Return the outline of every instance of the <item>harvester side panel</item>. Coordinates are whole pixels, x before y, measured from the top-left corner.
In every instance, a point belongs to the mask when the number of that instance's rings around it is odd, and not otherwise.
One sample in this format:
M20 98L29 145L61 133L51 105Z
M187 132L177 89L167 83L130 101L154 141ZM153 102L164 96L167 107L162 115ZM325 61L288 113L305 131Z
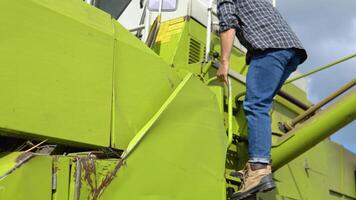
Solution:
M164 62L161 58L123 27L115 21L113 24L115 28L114 73L114 83L113 100L114 104L112 141L112 147L121 149L125 149L130 141L137 133L153 116L182 80L178 73L174 72L168 64Z
M203 199L208 200L225 199L225 180L224 175L227 138L221 115L216 102L216 96L204 85L197 78L193 77L187 83L147 133L143 139L121 167L118 173L110 184L103 191L102 199L111 199L114 195L116 199L135 200L156 200L179 199Z
M0 24L0 52L1 56L0 77L1 104L0 111L0 128L10 135L15 134L22 136L35 136L39 138L51 138L55 141L69 141L73 143L79 143L100 146L109 146L110 136L110 123L111 113L113 50L114 46L112 21L110 16L79 1L37 1L20 0L16 1L1 1Z

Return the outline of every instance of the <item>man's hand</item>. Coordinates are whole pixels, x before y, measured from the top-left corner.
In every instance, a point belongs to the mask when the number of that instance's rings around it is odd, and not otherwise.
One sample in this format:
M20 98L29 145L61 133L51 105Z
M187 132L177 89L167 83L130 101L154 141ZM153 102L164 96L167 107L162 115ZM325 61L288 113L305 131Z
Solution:
M221 62L221 63L218 69L217 74L217 78L221 81L227 83L228 77L229 63L227 62Z

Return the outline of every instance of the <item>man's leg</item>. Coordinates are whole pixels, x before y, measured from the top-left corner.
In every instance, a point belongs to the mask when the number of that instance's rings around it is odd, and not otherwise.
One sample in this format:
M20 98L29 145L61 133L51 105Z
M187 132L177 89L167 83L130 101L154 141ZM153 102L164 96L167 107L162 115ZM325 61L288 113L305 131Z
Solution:
M294 50L276 50L274 51L269 51L260 54L252 58L248 74L247 75L247 89L246 98L244 102L244 109L248 124L249 157L249 162L256 163L263 163L268 164L270 161L271 136L271 122L269 114L274 96L281 86L287 77L285 73L290 62L295 55Z
M247 91L246 98L244 102L244 109L248 124L249 158L249 162L246 167L247 169L247 180L243 180L244 184L241 190L233 196L242 199L250 195L259 191L269 190L274 187L271 175L271 169L269 165L270 159L271 139L272 135L271 130L271 122L269 114L274 96L294 69L288 67L291 60L296 56L294 50L268 50L253 57L251 61L249 71L247 75Z
M274 96L273 94L274 97L282 87L285 82L290 76L297 68L300 63L300 59L298 55L296 55L292 57L287 66L285 69L284 73L277 88L274 92Z

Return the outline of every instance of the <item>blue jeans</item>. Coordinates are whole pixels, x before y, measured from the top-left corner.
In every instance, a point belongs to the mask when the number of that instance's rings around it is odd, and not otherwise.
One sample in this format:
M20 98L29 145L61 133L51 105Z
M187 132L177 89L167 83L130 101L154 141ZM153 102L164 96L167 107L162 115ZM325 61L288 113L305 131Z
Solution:
M247 76L247 81L246 85L247 89L246 97L243 105L248 125L248 142L249 162L256 163L269 163L270 161L271 142L272 138L270 112L272 105L273 98L293 71L295 71L300 62L299 57L293 49L268 49L268 50L254 54L251 60L249 70Z

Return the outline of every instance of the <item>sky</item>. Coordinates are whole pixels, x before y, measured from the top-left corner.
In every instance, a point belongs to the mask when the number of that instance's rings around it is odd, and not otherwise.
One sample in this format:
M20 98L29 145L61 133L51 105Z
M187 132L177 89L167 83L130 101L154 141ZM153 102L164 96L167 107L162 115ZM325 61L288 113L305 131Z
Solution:
M356 0L277 0L277 8L299 37L307 51L309 56L308 60L298 68L303 73L308 72L316 68L352 54L356 54ZM337 65L334 67L313 75L307 78L308 86L307 92L309 100L315 104L342 86L356 77L356 58ZM339 131L330 138L333 140L356 154L356 123L355 121L350 124Z
M277 0L277 8L301 40L308 53L309 57L306 62L299 67L299 71L303 73L308 72L316 68L352 54L356 54L356 0ZM334 67L313 75L306 79L308 84L307 94L310 101L317 103L342 86L356 77L356 58L337 65ZM356 154L356 122L354 121L331 137L332 140L342 145ZM138 4L138 0L134 0L132 10L137 10ZM127 22L135 20L127 16L122 22Z

